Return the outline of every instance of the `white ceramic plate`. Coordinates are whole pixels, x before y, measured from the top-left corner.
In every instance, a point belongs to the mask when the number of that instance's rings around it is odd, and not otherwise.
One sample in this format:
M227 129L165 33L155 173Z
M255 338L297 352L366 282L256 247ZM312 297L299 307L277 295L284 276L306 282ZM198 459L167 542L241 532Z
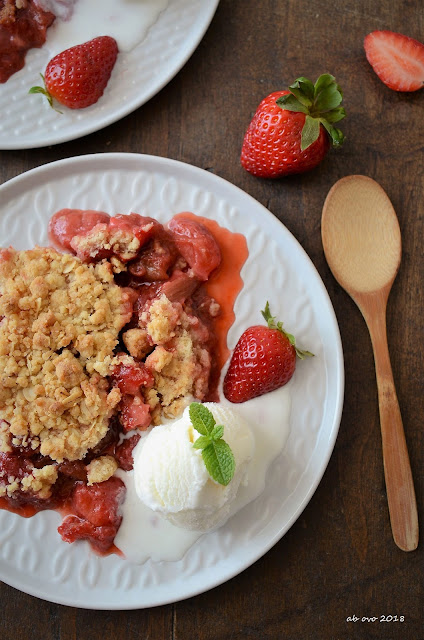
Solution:
M124 117L146 102L168 83L184 65L200 42L215 13L219 0L169 0L169 5L160 15L157 21L150 29L145 39L133 51L119 55L104 95L95 105L81 110L64 109L62 114L56 113L40 95L29 95L28 91L31 86L40 84L40 71L44 71L50 56L46 46L28 51L25 67L0 86L0 149L23 149L47 146L75 139L98 130Z
M250 255L242 271L245 285L236 302L236 320L227 338L232 349L244 328L261 321L260 311L268 298L273 313L284 320L286 327L295 332L299 343L313 350L315 358L299 362L290 386L292 401L291 432L284 450L269 469L265 492L217 531L203 536L180 561L135 565L114 555L104 558L96 556L85 542L69 545L62 542L56 530L61 518L56 512L43 512L28 520L0 510L0 579L21 590L49 601L86 608L119 609L148 607L180 600L207 590L231 578L253 563L280 539L305 508L320 481L334 446L341 414L344 384L343 361L339 330L328 294L313 264L290 232L265 208L238 188L206 171L168 159L131 154L102 154L68 159L43 166L17 177L0 187L0 235L3 247L11 244L19 249L47 244L47 221L53 213L63 207L100 209L111 214L137 212L167 222L176 212L187 211L213 218L232 231L245 233Z

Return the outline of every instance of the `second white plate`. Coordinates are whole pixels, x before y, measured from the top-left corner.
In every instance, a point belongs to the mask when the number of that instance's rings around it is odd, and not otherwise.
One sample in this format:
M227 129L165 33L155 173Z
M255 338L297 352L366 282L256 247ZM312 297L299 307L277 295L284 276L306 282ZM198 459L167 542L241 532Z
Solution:
M0 149L21 149L41 147L73 140L103 128L127 115L146 102L168 83L185 64L201 40L215 13L219 0L169 0L169 4L149 31L145 39L131 51L119 55L104 95L95 105L81 110L64 109L62 114L55 112L40 95L27 95L31 86L40 84L40 72L44 71L49 59L49 54L46 46L28 52L24 68L15 74L5 83L0 85Z

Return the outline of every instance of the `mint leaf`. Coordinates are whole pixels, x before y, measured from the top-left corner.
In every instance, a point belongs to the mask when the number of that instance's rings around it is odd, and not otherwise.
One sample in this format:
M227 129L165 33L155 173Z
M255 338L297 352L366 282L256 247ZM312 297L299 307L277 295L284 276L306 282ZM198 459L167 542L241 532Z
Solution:
M189 416L194 428L203 436L209 436L211 433L215 425L215 420L212 413L205 406L200 403L192 402L189 407Z
M217 440L223 437L224 427L223 425L215 425L212 432L211 432L210 436L213 440Z
M211 411L205 406L200 403L192 402L189 407L189 413L190 419L195 430L201 434L193 444L193 448L202 450L202 458L209 474L213 480L220 484L225 486L229 484L235 472L235 459L230 447L222 438L224 431L224 425L217 425L214 417Z
M227 486L233 477L235 470L235 463L234 456L228 444L223 439L219 439L214 441L204 449L202 451L202 457L209 475L217 482L222 485Z
M212 441L210 436L199 436L199 438L197 438L193 444L193 448L198 449L203 449L207 447Z

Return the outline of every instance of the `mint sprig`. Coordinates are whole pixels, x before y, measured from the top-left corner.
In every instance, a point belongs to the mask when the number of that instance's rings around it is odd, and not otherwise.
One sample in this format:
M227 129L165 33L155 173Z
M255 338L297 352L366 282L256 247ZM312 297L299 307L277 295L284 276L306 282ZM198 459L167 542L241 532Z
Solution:
M340 146L344 140L344 136L340 129L332 125L344 118L346 114L344 107L340 106L343 98L342 90L332 75L323 73L314 84L306 78L300 77L289 87L290 93L282 96L276 100L277 105L286 110L304 113L306 117L301 136L301 149L305 150L318 139L320 131L320 125L323 125L329 136L333 146Z
M189 413L190 419L195 430L201 434L193 444L194 449L202 449L202 458L209 474L213 480L224 486L228 485L234 475L235 469L235 461L233 453L228 443L223 440L224 429L224 425L217 425L214 417L211 411L205 406L196 402L192 402L189 407Z

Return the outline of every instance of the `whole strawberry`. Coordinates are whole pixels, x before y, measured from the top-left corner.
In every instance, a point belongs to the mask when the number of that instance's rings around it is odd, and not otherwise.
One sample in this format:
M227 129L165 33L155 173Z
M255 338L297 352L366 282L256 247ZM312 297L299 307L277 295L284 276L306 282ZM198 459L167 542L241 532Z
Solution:
M87 107L97 102L104 92L117 58L118 50L116 41L111 36L101 36L82 44L70 48L54 56L48 64L43 79L46 87L32 87L29 93L42 93L47 97L49 104L53 107L53 98L66 107L73 109L79 109Z
M290 380L294 373L296 365L296 356L302 358L314 355L309 352L301 350L296 347L294 337L283 330L281 322L275 323L275 318L271 316L268 301L262 314L268 325L258 325L250 327L242 334L237 343L231 358L230 364L224 379L223 390L226 399L234 403L241 403L274 390L284 385Z
M322 74L314 84L303 76L299 78L289 87L289 91L279 91L272 93L261 102L251 122L245 135L241 153L241 163L244 168L255 176L270 178L276 178L291 174L300 173L313 169L321 162L331 146L340 146L344 139L343 133L333 125L346 116L344 108L340 105L342 101L342 91L331 74Z

